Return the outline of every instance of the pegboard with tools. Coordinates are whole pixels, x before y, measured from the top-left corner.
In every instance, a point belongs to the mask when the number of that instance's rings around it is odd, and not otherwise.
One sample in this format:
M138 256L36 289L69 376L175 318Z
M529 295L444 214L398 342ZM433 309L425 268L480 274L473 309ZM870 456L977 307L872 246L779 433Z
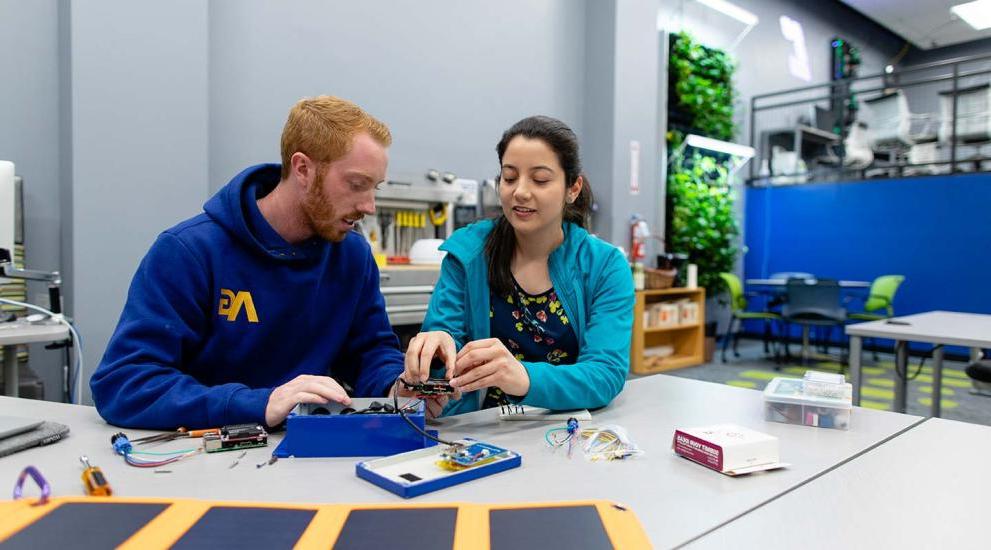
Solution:
M376 213L362 220L361 229L374 250L379 250L389 259L389 263L400 264L409 263L411 249L416 241L424 239L445 239L454 231L454 217L452 213L455 207L477 204L477 185L465 185L461 182L471 180L459 180L454 174L430 170L422 177L395 177L386 181L376 193Z

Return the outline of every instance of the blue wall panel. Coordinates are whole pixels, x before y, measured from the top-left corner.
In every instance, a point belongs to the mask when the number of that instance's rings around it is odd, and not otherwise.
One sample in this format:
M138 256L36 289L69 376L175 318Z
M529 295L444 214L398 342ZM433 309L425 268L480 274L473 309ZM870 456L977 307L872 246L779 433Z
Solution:
M991 174L972 174L759 188L746 188L745 239L748 250L744 258L744 273L747 278L765 277L779 271L804 271L826 278L870 281L882 274L903 274L906 278L893 303L897 315L936 310L945 310L991 314Z

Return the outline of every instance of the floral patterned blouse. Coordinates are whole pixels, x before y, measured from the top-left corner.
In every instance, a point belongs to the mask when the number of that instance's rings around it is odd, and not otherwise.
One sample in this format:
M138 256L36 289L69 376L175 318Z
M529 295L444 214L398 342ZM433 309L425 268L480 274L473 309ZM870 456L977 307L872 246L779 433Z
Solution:
M514 291L509 295L497 296L495 292L490 293L490 335L500 340L519 361L542 362L553 364L572 364L576 362L578 351L577 337L553 288L536 295L527 294L514 279ZM508 403L507 396L498 388L489 387L482 405L483 409Z

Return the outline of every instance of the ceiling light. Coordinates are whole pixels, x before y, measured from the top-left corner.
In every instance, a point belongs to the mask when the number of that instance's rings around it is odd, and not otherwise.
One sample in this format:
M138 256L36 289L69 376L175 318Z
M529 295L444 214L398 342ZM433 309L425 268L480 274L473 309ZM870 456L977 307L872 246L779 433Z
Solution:
M983 30L991 27L991 0L977 0L953 6L949 10L972 27L977 30Z
M745 159L749 159L755 156L755 150L751 147L697 135L689 133L684 142L689 146L724 153Z
M722 13L739 21L749 26L753 26L757 24L759 20L757 16L750 12L725 0L696 0L697 2ZM983 0L975 3L984 3Z

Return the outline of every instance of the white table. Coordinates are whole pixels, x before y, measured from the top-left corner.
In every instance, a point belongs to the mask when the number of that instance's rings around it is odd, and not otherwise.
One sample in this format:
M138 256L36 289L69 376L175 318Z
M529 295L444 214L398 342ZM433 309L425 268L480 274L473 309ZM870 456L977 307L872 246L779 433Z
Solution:
M905 412L907 395L908 342L929 343L935 345L951 345L971 348L971 359L979 357L981 348L991 347L991 315L936 311L849 325L845 329L850 339L850 371L853 387L853 403L859 406L862 378L861 363L862 337L895 339L896 362L896 378L894 411ZM933 349L933 374L931 415L938 418L941 413L941 389L943 358L943 347Z
M420 497L413 502L537 502L594 499L607 499L631 505L655 546L672 548L739 516L921 421L919 417L856 408L849 432L765 422L760 391L660 375L630 381L622 394L607 408L593 413L593 424L621 424L647 453L639 459L593 464L577 456L569 460L563 451L554 452L543 442L548 423L498 422L498 408L447 418L435 426L445 438L471 436L518 452L524 457L522 467ZM117 495L265 501L319 502L399 502L398 497L354 476L356 459L284 459L271 466L254 467L266 459L281 436L272 436L269 449L251 449L237 467L229 470L235 453L200 455L167 467L172 474L159 474L127 466L113 452L108 439L117 429L103 423L93 408L0 397L0 414L40 417L69 424L73 430L70 438L46 448L36 448L0 459L0 484L11 483L24 465L35 464L52 483L54 496L82 494L78 456L84 454L105 472ZM674 455L669 446L676 427L689 427L732 422L780 437L781 459L793 465L787 469L738 478L729 478ZM182 449L190 444L179 440L162 446L166 449ZM147 432L124 430L132 439Z
M760 286L783 287L787 285L787 279L755 278L745 280L745 284L752 286ZM841 288L869 288L872 284L866 281L846 280L841 280L837 282ZM816 279L802 279L806 282L810 284L814 283Z
M63 324L32 324L18 321L9 323L0 323L0 346L3 350L3 375L6 396L18 396L19 385L17 362L17 345L41 342L48 342L66 340L69 335L69 329Z
M688 546L693 549L752 548L852 549L921 548L988 549L987 503L991 490L991 477L987 475L988 458L991 454L991 427L930 418L918 426L816 479L787 493L738 520L709 533Z

